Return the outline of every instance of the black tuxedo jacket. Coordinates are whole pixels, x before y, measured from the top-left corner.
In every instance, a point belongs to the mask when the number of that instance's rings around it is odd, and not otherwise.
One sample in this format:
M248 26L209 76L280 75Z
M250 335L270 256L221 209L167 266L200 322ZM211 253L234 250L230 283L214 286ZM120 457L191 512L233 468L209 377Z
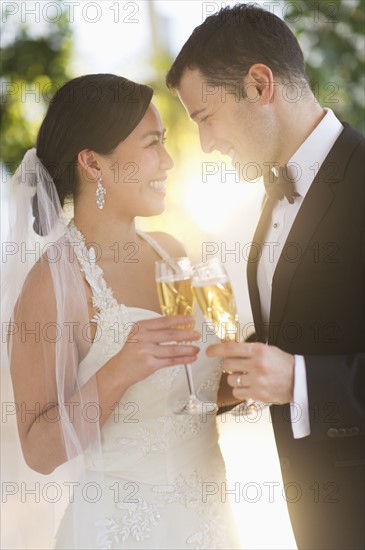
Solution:
M289 406L272 406L271 411L284 482L288 490L287 500L295 534L299 548L307 549L364 548L364 519L363 512L364 483L365 321L364 219L365 215L364 188L364 137L344 123L344 129L334 145L310 187L291 229L274 273L269 330L269 343L291 353L305 356L311 431L310 436L295 440L292 435ZM254 238L255 254L248 262L248 279L250 298L258 341L263 332L257 281L257 247L262 246L272 208L270 201L266 201ZM297 408L298 417L302 412Z

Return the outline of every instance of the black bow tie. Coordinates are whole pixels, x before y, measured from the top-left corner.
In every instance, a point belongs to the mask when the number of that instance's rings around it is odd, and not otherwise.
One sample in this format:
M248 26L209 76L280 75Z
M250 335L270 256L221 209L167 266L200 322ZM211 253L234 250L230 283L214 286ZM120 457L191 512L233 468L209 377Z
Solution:
M277 169L278 175L276 176L272 169L264 178L264 183L266 192L270 200L274 201L277 200L282 200L285 196L290 204L294 204L294 197L300 196L295 190L294 184L293 180L289 176L286 167L281 167Z

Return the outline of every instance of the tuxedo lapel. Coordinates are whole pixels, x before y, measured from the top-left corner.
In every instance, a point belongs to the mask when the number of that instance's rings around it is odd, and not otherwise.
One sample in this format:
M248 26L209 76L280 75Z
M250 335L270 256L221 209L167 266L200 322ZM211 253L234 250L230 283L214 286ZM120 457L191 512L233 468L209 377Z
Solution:
M346 126L330 152L314 180L306 196L293 224L276 267L273 278L270 317L270 323L281 323L285 310L288 291L294 276L300 265L300 260L309 244L313 235L332 203L335 197L332 186L344 180L346 168L351 154L354 149L354 142ZM297 251L298 261L290 261L290 256L293 255L293 251Z
M292 227L282 251L275 270L272 282L272 289L270 315L270 325L275 326L281 322L285 309L290 286L296 271L300 264L300 260L309 244L313 234L323 218L334 199L334 195L330 187L321 180L312 185L305 198ZM271 331L272 333L278 334L278 331ZM275 344L275 341L269 343Z
M263 240L267 231L274 203L266 198L258 225L257 225L250 250L248 259L247 272L248 286L251 306L255 327L256 325L256 334L260 334L262 321L261 314L260 297L257 282L257 274L258 264L262 251Z

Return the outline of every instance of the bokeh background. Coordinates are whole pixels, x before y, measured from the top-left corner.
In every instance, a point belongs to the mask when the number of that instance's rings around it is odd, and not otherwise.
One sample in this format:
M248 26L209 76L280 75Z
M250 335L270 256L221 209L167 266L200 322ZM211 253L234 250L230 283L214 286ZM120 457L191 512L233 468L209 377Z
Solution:
M196 0L96 1L81 0L75 1L2 1L1 22L1 179L2 189L28 148L33 146L40 123L54 91L69 78L89 73L112 72L150 85L156 90L154 101L160 110L168 135L167 146L175 161L175 167L169 176L166 212L161 216L137 221L140 227L147 230L162 230L172 233L183 242L189 255L195 260L202 260L210 252L221 257L229 273L236 296L241 323L250 333L251 317L245 274L248 249L260 211L263 194L262 181L251 183L237 181L229 160L217 154L203 155L200 150L197 130L176 98L164 87L165 75L177 53L194 28L208 16L224 6L235 2L203 2ZM364 32L365 10L364 0L263 0L256 3L287 21L302 46L307 64L307 71L316 98L325 107L331 108L341 120L345 120L364 134L365 78L364 72L365 44ZM245 549L295 548L288 520L282 490L274 499L269 494L269 484L281 482L271 425L266 411L261 419L254 422L226 417L221 419L222 441L232 488L238 482L240 491L236 509ZM2 192L2 239L6 233L6 193Z

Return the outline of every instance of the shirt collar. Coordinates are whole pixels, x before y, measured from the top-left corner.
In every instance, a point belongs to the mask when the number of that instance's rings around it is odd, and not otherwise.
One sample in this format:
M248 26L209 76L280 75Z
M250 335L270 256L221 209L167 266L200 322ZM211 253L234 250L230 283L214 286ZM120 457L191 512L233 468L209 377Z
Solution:
M329 152L343 130L343 126L331 109L324 109L325 115L309 136L302 144L289 161L287 165L288 169L288 174L294 179L296 191L304 198L310 187L310 186Z

